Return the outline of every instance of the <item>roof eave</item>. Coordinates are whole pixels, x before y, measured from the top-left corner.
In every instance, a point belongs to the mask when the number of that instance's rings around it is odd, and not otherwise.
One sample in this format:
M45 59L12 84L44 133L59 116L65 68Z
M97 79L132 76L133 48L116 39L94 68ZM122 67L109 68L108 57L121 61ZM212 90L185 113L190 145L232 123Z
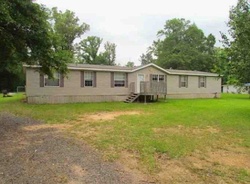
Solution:
M212 73L207 73L209 74L203 73L198 74L194 73L189 73L173 72L166 70L153 63L148 63L150 64L144 65L135 69L128 70L116 69L111 69L103 68L105 69L96 68L92 67L92 68L85 67L79 68L81 67L76 67L68 66L68 69L73 70L80 70L98 71L102 71L119 72L131 73L141 70L150 66L152 66L160 70L165 73L166 73L170 75L179 75L196 76L200 76L217 77L221 77L220 75ZM39 68L42 66L36 65L23 65L23 67L28 68Z
M194 76L201 76L216 77L221 77L217 74L198 74L192 73L194 74L190 73L186 74L188 73L176 73L172 72L168 74L173 75L179 75Z
M131 71L134 72L135 72L142 69L146 68L150 66L153 66L162 71L165 73L170 74L168 71L158 66L153 63L148 63L150 64L144 65L133 70Z
M125 72L129 73L133 71L132 70L128 70L114 69L108 69L92 68L86 68L82 67L84 68L74 67L68 66L68 69L73 70L85 70L94 71L92 70L97 71L104 71L119 72ZM41 66L37 65L23 65L23 67L28 68L41 68Z
M68 67L68 69L75 70L81 70L96 71L103 71L118 72L124 72L131 73L132 71L133 70L128 70L114 69L107 69L93 68L84 68L72 67Z

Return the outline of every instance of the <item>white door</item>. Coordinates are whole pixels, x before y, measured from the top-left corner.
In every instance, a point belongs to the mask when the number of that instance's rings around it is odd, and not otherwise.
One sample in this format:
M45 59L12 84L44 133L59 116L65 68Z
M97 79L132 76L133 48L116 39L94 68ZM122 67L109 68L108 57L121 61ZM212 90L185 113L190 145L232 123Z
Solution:
M137 79L137 91L136 89L137 93L140 93L140 83L141 81L145 81L144 74L138 74Z

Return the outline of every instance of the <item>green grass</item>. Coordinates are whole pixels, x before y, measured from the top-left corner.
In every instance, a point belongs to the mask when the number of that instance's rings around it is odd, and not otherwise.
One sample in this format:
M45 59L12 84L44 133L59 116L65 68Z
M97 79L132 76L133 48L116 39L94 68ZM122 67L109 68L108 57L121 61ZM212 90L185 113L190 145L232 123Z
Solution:
M156 155L167 155L172 159L176 159L183 158L195 152L199 151L201 155L206 154L209 150L224 149L228 149L234 147L239 147L244 149L245 153L250 154L250 100L248 95L225 94L219 99L190 99L174 100L174 99L148 104L127 104L120 102L64 104L48 105L35 105L27 104L22 102L23 95L19 94L14 97L8 98L4 98L0 97L0 111L4 111L12 113L16 115L42 120L49 124L66 123L70 121L76 121L80 115L87 115L90 113L120 111L140 111L141 115L124 115L114 120L80 123L74 125L68 131L76 136L83 139L104 152L108 158L113 159L119 158L120 153L124 150L139 155L140 164L150 172L154 172L157 167L157 162ZM243 169L238 174L237 180L249 180L249 174ZM215 175L223 175L223 172L214 170ZM92 130L95 133L86 135L85 133Z
M8 97L4 98L0 95L0 111L9 112L19 116L28 117L36 119L45 121L46 123L53 124L64 123L70 120L74 120L77 117L82 114L91 113L102 111L113 111L116 109L121 109L128 110L132 108L123 103L111 103L107 102L103 103L86 103L64 104L39 104L41 105L23 103L23 99L25 98L24 94L20 93L12 97Z

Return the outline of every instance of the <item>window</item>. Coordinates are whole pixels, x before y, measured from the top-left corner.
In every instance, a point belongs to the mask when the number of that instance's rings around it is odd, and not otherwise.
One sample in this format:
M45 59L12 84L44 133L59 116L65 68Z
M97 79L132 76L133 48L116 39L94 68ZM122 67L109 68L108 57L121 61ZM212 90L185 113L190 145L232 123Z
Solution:
M54 72L53 77L48 77L46 74L44 77L44 86L56 86L54 87L58 86L59 88L60 84L60 74L59 73L55 73Z
M179 76L179 83L180 81L179 86L180 87L188 87L188 76Z
M114 73L114 86L117 87L124 87L125 86L126 74L124 73Z
M96 87L96 72L94 71L81 71L80 74L80 83L81 87Z
M200 89L201 87L205 88L206 86L206 77L199 77L199 85Z
M164 82L165 80L165 75L152 74L154 75L151 76L151 80L157 82Z
M159 75L159 82L161 82L165 81L165 75Z
M89 85L90 87L93 86L94 73L90 71L85 71L84 74L84 85L88 87Z
M158 75L152 75L152 81L158 81Z

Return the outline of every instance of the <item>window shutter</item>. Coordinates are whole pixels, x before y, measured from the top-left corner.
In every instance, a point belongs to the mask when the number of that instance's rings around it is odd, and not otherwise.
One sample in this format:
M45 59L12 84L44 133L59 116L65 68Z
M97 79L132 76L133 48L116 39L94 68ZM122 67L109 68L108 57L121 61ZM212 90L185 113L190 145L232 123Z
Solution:
M181 88L181 76L179 76L179 88Z
M184 77L186 78L186 88L188 88L188 76Z
M83 87L84 87L84 71L81 71L80 74L80 82L81 82L80 86Z
M44 74L40 73L40 87L44 87Z
M154 75L150 74L150 81L153 81L153 76Z
M96 72L93 72L93 87L96 87Z
M64 75L63 74L59 74L60 76L60 85L59 83L60 87L64 87Z
M111 88L114 88L114 72L111 72Z
M125 87L128 88L128 73L126 73L125 76Z
M202 87L200 86L201 78L199 75L198 80L198 88Z

